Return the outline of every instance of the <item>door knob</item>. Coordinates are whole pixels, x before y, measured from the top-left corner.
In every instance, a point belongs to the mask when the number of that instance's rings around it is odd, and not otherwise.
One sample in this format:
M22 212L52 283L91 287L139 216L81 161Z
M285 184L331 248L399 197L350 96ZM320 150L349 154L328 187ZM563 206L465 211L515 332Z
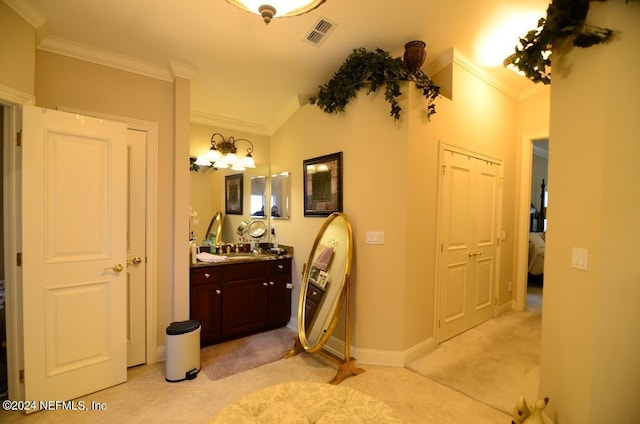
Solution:
M121 272L123 269L123 265L118 263L119 264L116 264L112 267L110 267L104 268L105 271L110 270L117 273Z
M137 265L141 263L142 262L142 258L138 256L135 257L127 261L128 264L132 264Z

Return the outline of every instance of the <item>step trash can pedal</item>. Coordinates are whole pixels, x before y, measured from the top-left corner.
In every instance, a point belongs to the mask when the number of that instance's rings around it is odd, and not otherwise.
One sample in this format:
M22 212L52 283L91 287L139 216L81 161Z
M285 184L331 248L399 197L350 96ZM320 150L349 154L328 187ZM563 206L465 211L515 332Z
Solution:
M200 353L200 338L201 326L199 321L195 320L188 320L186 321L174 322L169 325L166 330L166 353L165 378L167 382L177 382L195 379L201 368Z

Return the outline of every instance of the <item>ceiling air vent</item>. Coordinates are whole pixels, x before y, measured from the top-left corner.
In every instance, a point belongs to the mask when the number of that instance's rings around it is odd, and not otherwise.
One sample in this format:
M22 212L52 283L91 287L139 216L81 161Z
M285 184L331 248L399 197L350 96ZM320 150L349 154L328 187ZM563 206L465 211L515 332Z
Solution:
M305 37L306 41L318 47L326 38L333 29L336 24L323 17L321 17L315 24Z

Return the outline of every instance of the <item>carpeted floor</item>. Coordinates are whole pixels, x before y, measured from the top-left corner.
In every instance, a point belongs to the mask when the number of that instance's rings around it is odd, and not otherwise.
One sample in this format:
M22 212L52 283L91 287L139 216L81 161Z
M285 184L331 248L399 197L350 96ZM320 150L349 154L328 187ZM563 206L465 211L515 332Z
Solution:
M521 312L511 311L471 329L466 332L443 343L432 352L408 364L407 368L510 415L516 400L523 395L529 402L533 402L538 396L541 315L540 311L527 311Z
M284 353L293 347L297 333L288 327L282 327L277 329L206 347L201 350L201 363L202 371L212 380L217 380L282 359Z

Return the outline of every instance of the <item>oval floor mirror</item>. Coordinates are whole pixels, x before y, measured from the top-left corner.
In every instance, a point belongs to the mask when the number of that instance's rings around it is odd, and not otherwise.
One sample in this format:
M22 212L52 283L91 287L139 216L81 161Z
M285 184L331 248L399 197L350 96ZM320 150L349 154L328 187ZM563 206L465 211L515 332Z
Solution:
M346 215L342 213L333 213L325 220L316 237L303 271L298 312L298 336L292 349L284 355L288 358L294 356L303 350L310 353L318 353L338 364L338 373L329 383L338 384L350 374L358 374L365 371L355 366L355 358L350 357L350 271L353 249L353 239L351 225ZM344 316L345 330L344 339L345 350L342 358L323 349L338 322L343 308L345 312Z

